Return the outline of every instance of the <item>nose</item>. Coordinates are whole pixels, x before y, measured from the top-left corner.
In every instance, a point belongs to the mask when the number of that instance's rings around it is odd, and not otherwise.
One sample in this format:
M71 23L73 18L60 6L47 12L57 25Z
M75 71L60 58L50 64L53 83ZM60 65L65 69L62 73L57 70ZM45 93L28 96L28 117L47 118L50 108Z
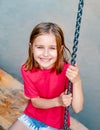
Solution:
M46 48L45 47L43 54L44 56L48 56L49 52L50 51Z

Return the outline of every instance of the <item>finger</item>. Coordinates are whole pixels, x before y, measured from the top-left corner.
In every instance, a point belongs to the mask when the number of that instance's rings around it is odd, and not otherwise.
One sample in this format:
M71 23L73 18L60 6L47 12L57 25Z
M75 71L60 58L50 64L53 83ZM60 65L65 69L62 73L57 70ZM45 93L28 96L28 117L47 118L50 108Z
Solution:
M71 67L67 69L66 74L69 73L74 73L75 72L75 68Z
M67 88L64 93L65 94L67 94L67 90L68 92Z
M75 65L71 65L68 67L71 71L72 70L78 69L78 65L76 64Z
M77 75L79 73L79 69L76 67L71 67L73 68L68 68L66 72L66 74L75 75Z
M77 63L76 62L74 66L78 67Z
M67 98L72 98L72 93L71 93L67 95L69 97Z

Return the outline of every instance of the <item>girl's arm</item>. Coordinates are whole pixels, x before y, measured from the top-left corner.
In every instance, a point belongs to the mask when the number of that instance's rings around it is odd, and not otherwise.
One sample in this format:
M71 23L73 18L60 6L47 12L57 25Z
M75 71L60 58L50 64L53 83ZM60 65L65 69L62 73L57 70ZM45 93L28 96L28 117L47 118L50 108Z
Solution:
M59 106L59 103L58 98L48 99L37 97L36 98L32 98L31 101L34 107L44 109L46 109Z
M73 85L73 93L72 106L73 110L77 113L81 111L83 109L84 99L82 87L82 82L81 81L79 72L78 67L77 65L73 66L72 65L68 67L70 68L67 69L66 75L72 83Z
M83 93L81 80L75 83L73 83L73 95L72 106L73 110L77 113L81 111L83 108L84 98Z
M70 105L72 100L72 94L67 95L66 93L68 92L66 91L62 93L60 93L62 94L58 97L50 99L41 98L39 97L31 99L33 106L35 106L37 108L46 109L56 107L62 106L65 107Z

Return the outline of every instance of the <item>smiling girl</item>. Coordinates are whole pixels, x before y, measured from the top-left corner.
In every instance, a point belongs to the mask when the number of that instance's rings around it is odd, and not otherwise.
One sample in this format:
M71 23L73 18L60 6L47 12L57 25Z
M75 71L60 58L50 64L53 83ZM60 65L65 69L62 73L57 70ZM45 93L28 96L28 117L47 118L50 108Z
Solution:
M28 103L24 111L23 115L21 115L18 119L9 129L10 130L61 130L63 129L65 108L70 105L72 106L73 110L77 113L81 111L83 107L84 98L83 96L82 85L78 67L77 65L73 66L69 64L67 59L69 50L65 45L63 32L59 26L57 24L53 23L40 23L33 29L31 35L30 34L29 49L29 54L27 60L22 66L21 68L22 76L24 84L24 93L28 100ZM68 81L69 80L72 82L73 86L72 93L71 93L67 95ZM68 118L68 124L66 125L70 126L70 114ZM67 49L67 54L66 52Z

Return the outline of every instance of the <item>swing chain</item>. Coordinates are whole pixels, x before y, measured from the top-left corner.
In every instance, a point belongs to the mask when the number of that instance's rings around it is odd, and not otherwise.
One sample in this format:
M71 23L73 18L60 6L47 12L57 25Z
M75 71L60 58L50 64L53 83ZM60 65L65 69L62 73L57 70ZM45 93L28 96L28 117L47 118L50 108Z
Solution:
M84 4L84 0L79 0L78 9L76 23L75 31L74 36L73 45L73 49L71 63L73 66L76 62L76 59L75 61L77 54L76 53L78 49L78 40L80 32L81 21L82 17L83 8ZM67 120L68 122L68 115L70 112L70 106L69 106L65 109L64 122L64 129L62 130L72 130L66 125L68 124ZM67 94L69 94L71 92L72 84L69 80L68 85L68 90Z
M73 51L72 56L71 63L73 66L76 62L75 59L77 55L76 54L76 53L78 49L78 40L80 33L80 29L82 17L83 8L84 4L84 0L80 0L79 3L78 7L78 11L77 15L76 24L74 36L73 47Z

